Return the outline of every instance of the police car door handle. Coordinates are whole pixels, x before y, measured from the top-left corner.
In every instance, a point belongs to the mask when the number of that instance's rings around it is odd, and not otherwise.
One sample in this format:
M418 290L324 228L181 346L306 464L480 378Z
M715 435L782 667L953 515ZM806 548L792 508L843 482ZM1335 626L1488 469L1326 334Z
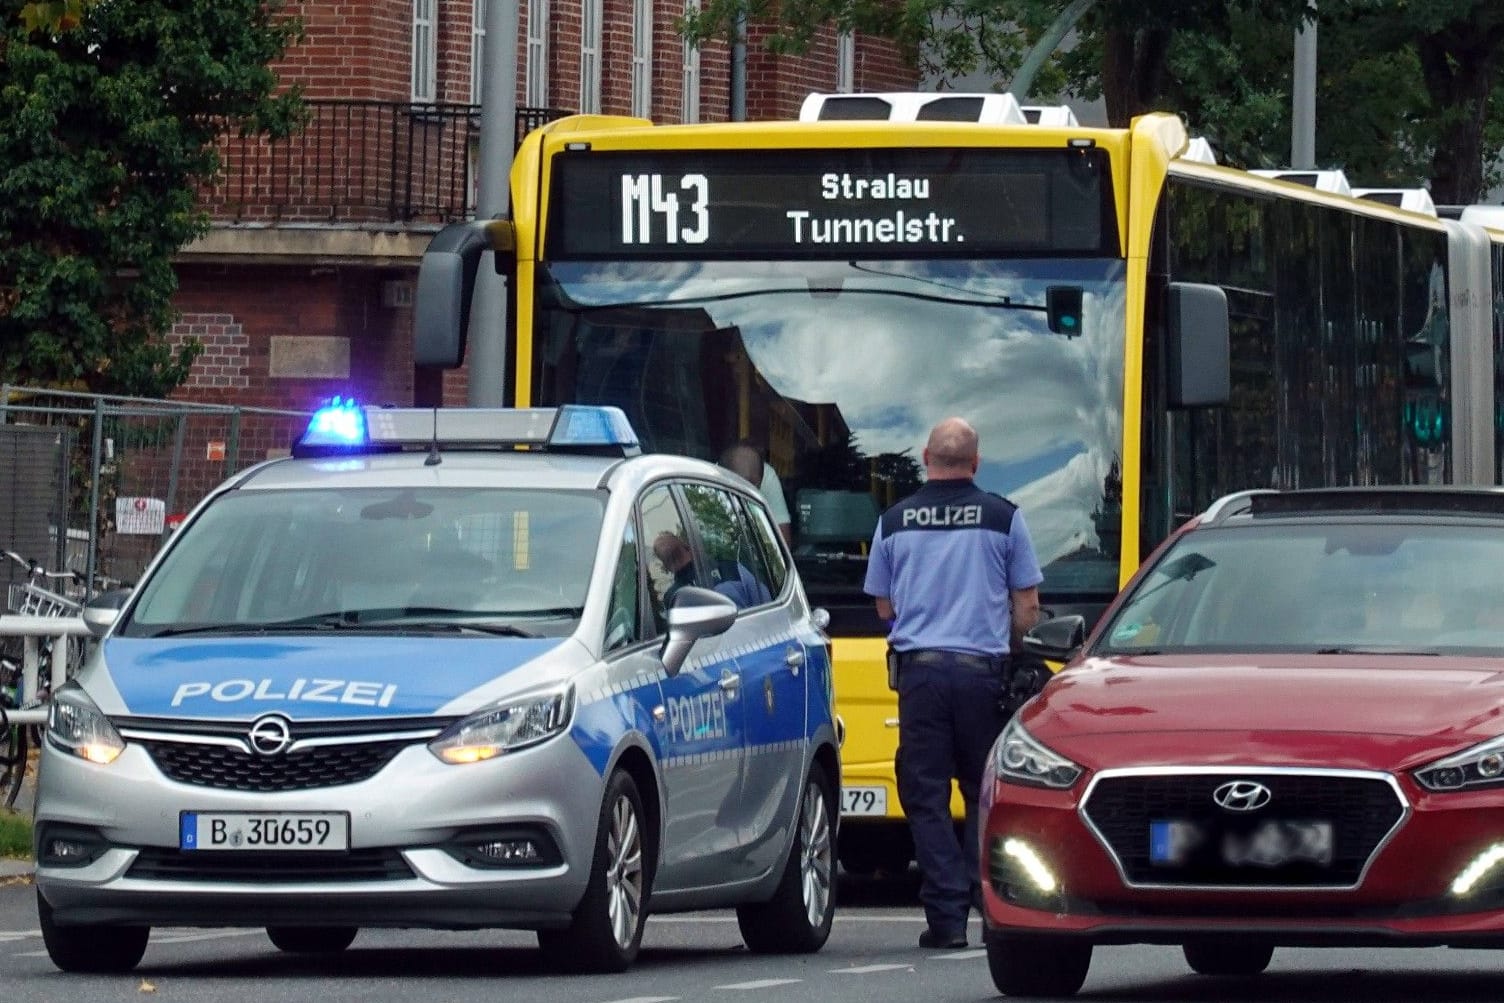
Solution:
M788 651L785 656L785 664L792 670L792 674L797 677L801 668L805 662L805 655L802 649L795 648Z
M741 683L740 675L728 671L723 673L718 682L719 687L724 691L730 693L739 690Z

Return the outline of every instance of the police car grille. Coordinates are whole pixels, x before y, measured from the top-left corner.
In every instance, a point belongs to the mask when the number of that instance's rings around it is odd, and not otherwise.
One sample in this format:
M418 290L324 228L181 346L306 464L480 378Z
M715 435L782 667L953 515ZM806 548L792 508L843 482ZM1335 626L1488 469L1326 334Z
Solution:
M285 852L237 853L232 852L196 853L156 847L143 847L127 873L128 877L149 880L167 881L280 883L354 882L410 879L413 873L399 852L390 848L352 850L344 853L307 853Z
M318 746L277 756L264 756L217 744L147 740L141 742L162 772L169 778L180 783L238 791L271 792L317 789L356 783L369 779L382 769L408 742L404 741L372 742Z
M1277 887L1348 887L1356 885L1371 857L1405 816L1405 807L1395 789L1384 779L1367 776L1252 772L1105 777L1096 784L1080 810L1105 840L1130 884L1242 888ZM1230 780L1258 781L1272 792L1268 806L1249 815L1247 824L1269 819L1330 824L1332 855L1329 864L1318 866L1300 860L1279 866L1227 866L1204 855L1179 866L1165 866L1151 860L1151 824L1160 821L1192 822L1216 840L1234 824L1236 816L1217 807L1212 792Z

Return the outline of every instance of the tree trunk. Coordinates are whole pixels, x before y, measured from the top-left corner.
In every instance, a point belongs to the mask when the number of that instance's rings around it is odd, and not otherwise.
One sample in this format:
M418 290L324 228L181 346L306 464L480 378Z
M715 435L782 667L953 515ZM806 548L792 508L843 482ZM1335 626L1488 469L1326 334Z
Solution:
M1132 118L1154 109L1162 94L1170 36L1167 30L1159 29L1133 31L1110 27L1104 34L1102 89L1109 127L1128 127Z
M1487 116L1487 103L1494 84L1497 47L1504 38L1504 31L1493 31L1463 40L1457 32L1449 31L1420 38L1418 47L1423 74L1433 113L1443 120L1431 162L1431 195L1436 204L1474 204L1483 197L1483 131Z

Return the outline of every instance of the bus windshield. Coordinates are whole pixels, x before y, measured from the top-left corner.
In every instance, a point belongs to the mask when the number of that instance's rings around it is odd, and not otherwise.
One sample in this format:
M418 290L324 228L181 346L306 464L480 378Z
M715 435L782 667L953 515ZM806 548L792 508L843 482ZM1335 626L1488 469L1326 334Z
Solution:
M691 455L714 461L731 442L751 441L777 473L791 515L794 556L811 600L836 612L872 604L862 593L867 553L879 513L923 483L922 446L932 424L952 414L967 418L980 433L982 460L977 482L1021 506L1046 576L1041 592L1057 601L1102 601L1116 593L1119 577L1125 266L1122 260L1074 257L1054 259L818 261L602 261L540 264L532 349L533 404L610 403L624 409L647 450ZM1045 303L1063 288L1080 299L1080 312L1052 332Z

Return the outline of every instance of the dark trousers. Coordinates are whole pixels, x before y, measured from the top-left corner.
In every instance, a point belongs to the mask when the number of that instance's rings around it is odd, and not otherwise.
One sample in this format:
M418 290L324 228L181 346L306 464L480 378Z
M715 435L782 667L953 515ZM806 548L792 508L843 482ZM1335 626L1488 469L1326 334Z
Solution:
M898 686L900 740L896 768L899 799L909 823L922 876L919 894L929 926L937 931L964 934L974 891L979 892L978 792L987 754L1005 722L999 707L1003 676L999 672L934 657L920 664L901 664ZM952 778L957 782L965 805L965 845L958 844L950 809Z

